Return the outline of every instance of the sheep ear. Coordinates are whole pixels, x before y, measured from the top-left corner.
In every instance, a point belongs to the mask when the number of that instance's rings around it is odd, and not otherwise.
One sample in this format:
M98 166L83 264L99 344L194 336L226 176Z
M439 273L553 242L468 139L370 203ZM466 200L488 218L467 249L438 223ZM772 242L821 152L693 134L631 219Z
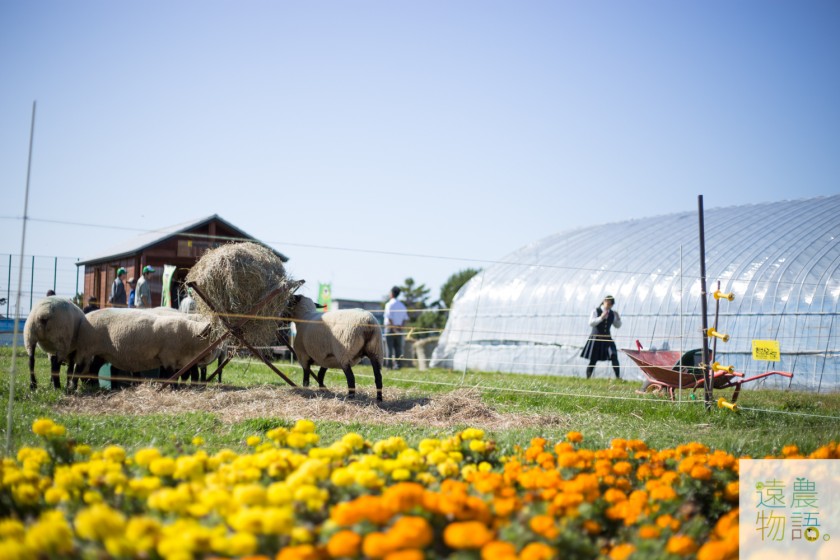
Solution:
M326 305L318 304L320 303L315 303L316 310L317 309L323 309L327 307Z

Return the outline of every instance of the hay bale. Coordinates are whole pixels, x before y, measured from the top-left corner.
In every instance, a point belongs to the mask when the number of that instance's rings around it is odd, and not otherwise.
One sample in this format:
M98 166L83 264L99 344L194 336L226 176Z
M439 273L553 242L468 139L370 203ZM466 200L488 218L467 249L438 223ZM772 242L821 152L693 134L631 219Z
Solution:
M272 290L278 288L282 291L246 322L241 331L244 338L253 346L264 346L274 343L280 314L287 306L296 286L286 275L282 260L266 246L251 242L241 242L222 245L205 253L187 275L187 282L195 282L203 294L207 296L218 313L227 317L230 323L235 324L248 315L252 308ZM225 329L219 318L201 297L196 297L196 311L212 323L215 337L221 335Z

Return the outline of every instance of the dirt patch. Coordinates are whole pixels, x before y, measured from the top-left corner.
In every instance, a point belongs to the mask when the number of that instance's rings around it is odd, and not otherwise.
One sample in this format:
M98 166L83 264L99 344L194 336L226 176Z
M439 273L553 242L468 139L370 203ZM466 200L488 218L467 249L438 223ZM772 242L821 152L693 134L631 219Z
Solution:
M65 396L57 406L64 412L82 414L116 414L129 415L174 414L199 411L216 414L223 423L233 423L252 418L282 418L291 420L303 418L342 422L356 422L372 424L410 423L424 426L447 427L468 425L488 429L503 429L534 426L551 427L571 426L571 418L565 414L549 415L500 413L482 401L480 392L475 389L458 389L445 394L422 395L415 391L387 390L387 400L379 404L372 396L361 392L354 400L346 399L346 394L316 389L290 388L268 385L247 388L215 387L157 391L154 385L141 385L136 387L111 393Z

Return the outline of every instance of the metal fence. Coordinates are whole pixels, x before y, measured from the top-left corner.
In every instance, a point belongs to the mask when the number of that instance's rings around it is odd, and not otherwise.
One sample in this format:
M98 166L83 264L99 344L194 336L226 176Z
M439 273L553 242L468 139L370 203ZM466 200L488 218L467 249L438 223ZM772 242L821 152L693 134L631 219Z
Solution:
M83 290L81 271L76 267L77 258L31 255L24 255L21 263L20 254L0 254L0 279L5 285L0 293L0 301L5 300L0 307L0 319L26 318L33 305L47 295L47 290L54 290L58 296L72 298ZM16 308L19 268L22 264L22 274L20 308ZM5 330L5 321L0 329Z

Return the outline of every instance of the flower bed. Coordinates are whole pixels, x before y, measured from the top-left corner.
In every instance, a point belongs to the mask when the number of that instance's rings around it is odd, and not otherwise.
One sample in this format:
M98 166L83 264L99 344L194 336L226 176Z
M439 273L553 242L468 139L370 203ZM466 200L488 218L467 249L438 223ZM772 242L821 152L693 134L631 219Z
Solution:
M608 449L586 449L581 433L570 432L556 445L538 437L511 456L502 458L482 430L468 429L442 440L423 440L415 449L398 436L373 443L352 432L331 445L320 447L315 424L301 419L291 429L279 428L248 438L249 452L240 454L227 449L211 454L202 449L203 441L196 437L181 456L170 457L151 447L129 454L118 445L95 451L68 438L64 427L42 418L31 427L44 441L43 446L21 448L15 458L4 459L0 468L0 559L68 558L162 558L167 560L233 557L292 559L368 558L394 560L445 558L481 559L620 558L738 558L738 463L736 457L693 442L666 450L651 450L640 440L614 440ZM813 458L838 458L840 451L834 443L812 452ZM795 445L784 448L783 456L799 457Z

